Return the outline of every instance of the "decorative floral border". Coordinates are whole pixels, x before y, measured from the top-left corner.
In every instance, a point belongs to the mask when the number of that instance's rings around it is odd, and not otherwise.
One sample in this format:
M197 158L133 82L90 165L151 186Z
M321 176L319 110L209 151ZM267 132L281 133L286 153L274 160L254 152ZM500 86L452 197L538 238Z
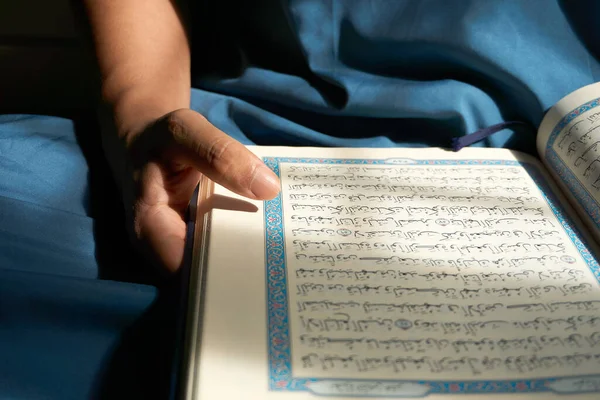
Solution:
M274 391L308 391L311 383L328 380L319 378L294 378L291 363L291 346L288 326L289 322L284 227L281 194L265 203L266 277L268 317L268 338L269 388ZM565 212L550 189L542 174L533 165L516 161L494 160L412 160L402 159L401 164L453 166L458 165L488 165L523 166L541 190L543 196L593 273L600 282L600 265L590 253L585 242L576 227L571 224ZM428 387L427 394L434 393L448 394L455 393L471 394L476 393L503 393L546 392L554 390L551 385L564 377L554 377L532 380L440 381L371 381L391 383L412 383ZM382 165L396 164L395 159L333 159L311 158L269 158L263 158L266 165L280 177L280 163L337 164Z

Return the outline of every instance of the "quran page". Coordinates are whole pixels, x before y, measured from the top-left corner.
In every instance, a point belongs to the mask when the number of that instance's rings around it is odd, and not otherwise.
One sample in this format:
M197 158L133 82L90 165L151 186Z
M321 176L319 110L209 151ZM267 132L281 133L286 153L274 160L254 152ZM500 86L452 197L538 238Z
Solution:
M600 270L588 241L572 217L573 212L537 161L505 150L465 149L458 153L436 149L370 149L258 148L252 148L281 179L282 192L273 201L250 202L256 211L223 207L212 210L203 305L197 346L192 397L198 399L341 399L374 398L483 399L494 393L494 399L597 399L600 393ZM217 186L214 194L243 201L241 197Z
M541 124L538 132L537 145L540 156L551 173L580 213L581 217L595 235L596 241L600 241L600 86L600 82L582 88L565 97L549 110Z

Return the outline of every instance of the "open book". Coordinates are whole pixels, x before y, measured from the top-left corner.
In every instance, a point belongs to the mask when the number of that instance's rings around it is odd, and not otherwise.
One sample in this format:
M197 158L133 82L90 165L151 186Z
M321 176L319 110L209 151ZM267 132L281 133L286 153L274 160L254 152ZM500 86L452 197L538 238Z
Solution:
M265 202L249 201L207 181L200 185L186 336L185 398L201 400L338 399L423 397L435 399L481 398L508 399L600 399L600 386L600 216L600 83L571 93L549 110L539 128L537 141L540 159L502 149L467 148L457 152L441 149L367 149L251 147L280 178L282 191L277 198Z

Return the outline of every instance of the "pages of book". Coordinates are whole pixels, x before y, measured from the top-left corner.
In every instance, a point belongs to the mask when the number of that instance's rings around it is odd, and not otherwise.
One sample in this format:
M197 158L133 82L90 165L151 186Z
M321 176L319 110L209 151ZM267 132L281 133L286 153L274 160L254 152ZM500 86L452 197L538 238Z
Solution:
M494 399L597 398L600 387L600 269L577 225L571 221L572 210L536 160L504 150L465 149L457 153L436 149L337 149L253 147L254 151L282 178L282 193L268 202L248 201L216 185L213 196L202 308L198 310L198 325L190 398L199 399L257 399L380 398L424 397L435 399L483 399L495 392Z
M538 154L563 190L576 207L582 218L595 236L596 241L600 241L600 82L582 88L561 99L556 105L549 110L539 127L537 140Z

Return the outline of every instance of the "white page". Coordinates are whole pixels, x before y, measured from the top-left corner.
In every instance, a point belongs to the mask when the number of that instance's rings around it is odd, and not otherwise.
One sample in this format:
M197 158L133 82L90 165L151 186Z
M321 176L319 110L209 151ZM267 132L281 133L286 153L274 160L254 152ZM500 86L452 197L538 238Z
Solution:
M598 211L600 206L600 82L582 88L561 99L555 106L550 109L544 118L538 130L537 145L540 157L561 187L576 207L582 218L595 236L597 241L600 240L600 215Z
M252 148L262 157L305 158L300 160L267 160L282 173L284 202L252 202L259 210L254 213L219 210L213 212L197 391L197 399L316 399L314 392L354 399L361 393L392 398L410 395L447 399L462 398L464 391L517 391L496 395L495 399L552 398L554 392L524 393L528 388L553 386L559 390L600 386L600 378L581 379L581 375L600 375L600 349L595 341L600 327L596 300L600 300L600 288L592 269L597 273L597 265L581 242L566 235L556 214L525 172L514 164L517 159L507 151L466 149L458 153L432 149L423 150L305 149ZM403 157L413 158L399 174L389 169L387 178L377 169L390 168L406 159L386 164L380 160ZM373 218L396 225L374 228L368 223L349 226L344 218ZM432 175L413 160L442 160ZM320 174L311 167L333 165L358 168L327 170ZM316 187L328 182L362 186L359 188ZM325 242L323 236L344 229L342 237L336 236ZM347 198L356 189L372 197ZM547 377L572 376L553 385ZM598 393L589 393L568 398L598 398ZM241 198L217 186L218 194ZM467 395L468 399L487 398L482 393ZM476 160L468 169L460 159ZM508 161L483 164L482 159ZM366 159L376 160L377 165L364 165ZM351 164L331 160L357 159ZM380 183L379 192L367 190ZM559 197L552 206L565 203Z

